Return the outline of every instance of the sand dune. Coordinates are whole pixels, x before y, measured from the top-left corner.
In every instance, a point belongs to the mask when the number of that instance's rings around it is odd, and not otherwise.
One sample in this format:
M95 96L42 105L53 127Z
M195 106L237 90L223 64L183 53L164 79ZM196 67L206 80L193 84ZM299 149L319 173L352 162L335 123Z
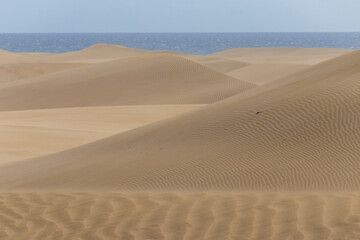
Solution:
M0 84L2 83L11 82L15 80L42 75L49 73L61 71L76 68L81 66L85 66L87 64L69 63L49 63L44 62L40 63L23 63L0 65Z
M96 63L110 61L117 59L142 55L148 52L147 50L129 48L117 45L96 44L86 49L77 51L59 54L53 54L42 58L48 61L63 62L70 62L91 63Z
M231 71L226 74L229 76L258 85L267 84L295 73L301 70L306 69L310 65L298 64L281 64L266 63L262 64L257 64L251 65Z
M258 49L234 49L206 56L185 55L170 52L137 50L118 46L96 45L80 51L62 54L0 52L0 79L8 78L0 89L0 239L260 239L313 239L319 240L360 239L360 168L358 147L360 122L360 51L329 49L266 48Z
M49 74L6 87L0 88L0 110L18 110L52 108L93 106L161 104L200 104L211 103L223 99L256 86L250 83L235 79L187 59L176 56L160 54L161 55L151 55L129 58L75 69L57 73Z
M282 47L262 47L258 48L238 48L230 49L216 53L210 55L229 57L263 57L286 56L303 56L324 55L330 55L328 54L340 55L351 52L352 50L343 49L325 48L304 48Z
M171 55L175 55L184 57L189 56L189 57L193 56L197 56L199 55L194 55L177 52L171 51L161 50L157 50L159 51L149 51L144 54L151 55L152 55L156 54L154 55L162 54L169 55L169 54Z
M225 58L209 56L191 56L190 59L192 59L197 62L213 69L221 72L225 73L239 69L249 65L248 63L241 61Z
M34 58L36 58L47 57L53 55L57 55L57 53L53 53L41 52L21 52L16 54L20 55Z
M152 106L147 106L102 107L86 108L51 109L41 110L0 112L0 163L9 162L35 157L52 153L82 145L103 138L147 124L187 112L200 107L202 105L164 105Z
M283 63L287 64L291 63L300 64L317 64L324 61L334 58L347 53L351 52L351 50L340 49L320 48L299 48L277 47L269 47L265 48L245 48L231 49L209 55L212 56L222 57L236 59L250 63L254 64L263 63Z
M360 52L354 52L303 71L282 83L276 82L275 86L265 85L185 115L143 127L87 145L57 154L7 165L0 168L0 174L6 179L0 183L0 188L17 189L69 189L74 190L87 189L152 191L150 190L214 191L218 190L245 191L356 191L360 189L360 170L356 145L360 137L356 130L359 116L359 103ZM60 179L68 179L69 174L76 176L69 181L64 182Z
M169 55L167 54L173 55L180 56L191 60L196 62L213 69L217 71L225 73L230 71L244 67L250 65L249 63L244 62L228 58L217 57L215 56L210 56L196 55L186 54L169 51L151 51L145 54L150 55L155 55L162 54Z
M178 194L174 193L158 194L139 193L135 194L106 194L86 193L72 194L50 193L6 193L0 195L0 239L89 239L182 239L186 240L201 239L308 239L358 239L360 235L360 194L264 194Z
M38 59L27 56L23 56L19 54L14 53L3 50L0 49L0 66L4 64L10 64L25 63L29 63L42 62Z

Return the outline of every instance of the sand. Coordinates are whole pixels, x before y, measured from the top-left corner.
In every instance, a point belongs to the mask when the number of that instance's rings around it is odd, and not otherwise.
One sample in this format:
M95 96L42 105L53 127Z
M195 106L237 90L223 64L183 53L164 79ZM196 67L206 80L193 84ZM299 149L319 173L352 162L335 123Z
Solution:
M87 65L88 64L65 63L50 63L45 62L41 63L28 63L4 64L0 65L0 87L3 86L3 83L7 83L26 78L38 76L43 75L49 73L62 71L79 67Z
M227 75L231 76L237 79L249 82L258 85L263 85L277 80L293 74L309 67L311 65L299 64L290 64L268 63L263 63L261 64L255 64L233 70L227 73Z
M100 44L80 51L62 54L48 54L0 52L0 77L6 79L0 87L0 239L297 239L360 239L360 174L359 153L357 145L360 141L359 127L360 107L360 52L337 49L262 48L256 49L233 49L205 56L198 56L159 51L154 52Z
M127 58L78 68L68 71L64 71L33 78L0 88L0 110L22 110L52 108L98 106L108 106L174 104L203 104L212 103L244 91L256 85L236 79L187 59L172 55L158 54Z
M0 49L0 65L6 64L10 64L29 63L37 63L42 62L42 60L29 56L18 54L3 50Z
M243 61L235 60L227 58L208 56L186 56L189 58L201 64L209 67L217 71L219 71L223 73L226 73L237 70L250 65L250 64Z
M234 194L224 193L220 194L208 193L190 194L168 193L133 193L129 194L117 193L107 194L85 193L5 193L0 196L1 227L0 237L4 239L104 239L249 239L357 239L359 235L360 194Z
M0 164L6 162L11 162L44 155L79 146L122 132L144 125L190 111L202 106L193 104L191 105L157 105L106 107L61 108L54 109L0 112Z
M283 63L287 64L291 63L296 64L309 64L313 65L330 59L341 55L347 53L351 52L351 50L338 49L320 48L301 48L279 47L274 48L249 48L231 49L216 53L210 55L212 56L230 58L230 59L243 61L254 64L257 63Z
M85 49L77 51L59 54L43 55L39 55L36 57L42 57L43 60L53 62L65 62L88 63L96 63L109 61L114 60L121 58L125 58L135 56L139 56L148 53L148 51L144 50L127 48L122 46L112 45L98 44L97 44Z

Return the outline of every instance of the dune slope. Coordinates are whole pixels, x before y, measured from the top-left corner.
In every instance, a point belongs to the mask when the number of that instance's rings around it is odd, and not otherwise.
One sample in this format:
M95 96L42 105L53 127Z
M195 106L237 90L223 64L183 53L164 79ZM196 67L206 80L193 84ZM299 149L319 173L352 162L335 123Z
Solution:
M253 84L260 85L267 84L295 73L305 69L310 65L298 64L282 64L265 63L261 64L254 64L228 72L226 74L237 79L253 83Z
M16 161L48 154L75 147L144 125L199 108L201 105L188 105L160 105L130 106L100 107L66 108L38 110L0 112L0 163Z
M41 60L27 56L23 56L20 54L15 53L3 50L0 49L0 66L4 64L8 64L27 63L34 63L41 62Z
M248 63L241 61L226 58L211 56L191 56L189 58L201 64L209 67L215 70L225 73L236 70L236 69L240 69L249 65Z
M254 87L255 85L244 81L238 80L187 59L173 55L160 54L135 57L94 65L87 66L62 72L49 74L4 87L0 89L0 110L16 110L92 106L127 105L162 104L197 104L212 103Z
M250 64L245 62L228 58L225 58L213 56L193 55L189 54L185 54L176 52L168 51L149 51L149 52L145 54L152 55L167 54L174 55L183 57L194 61L208 67L220 72L226 73L227 72L237 69L250 65Z
M220 190L245 191L360 191L360 165L358 159L359 155L356 145L360 140L358 132L360 96L360 52L358 51L318 65L302 71L288 79L251 90L194 112L140 128L77 148L60 153L39 158L6 165L0 167L0 175L3 179L0 184L1 189L54 190L123 190L150 191L154 190L175 191L213 191Z
M75 68L86 65L85 64L67 63L49 63L43 62L41 63L26 63L8 64L0 65L0 84L3 83L10 82L21 79L31 77L42 75L49 73L61 71Z

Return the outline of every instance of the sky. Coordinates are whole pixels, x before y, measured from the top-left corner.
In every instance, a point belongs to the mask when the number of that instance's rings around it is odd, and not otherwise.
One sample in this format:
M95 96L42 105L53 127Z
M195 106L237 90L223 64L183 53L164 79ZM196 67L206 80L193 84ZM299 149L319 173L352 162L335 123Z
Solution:
M41 32L49 33L54 32L63 33L86 32L209 32L360 32L360 0L0 0L0 33Z

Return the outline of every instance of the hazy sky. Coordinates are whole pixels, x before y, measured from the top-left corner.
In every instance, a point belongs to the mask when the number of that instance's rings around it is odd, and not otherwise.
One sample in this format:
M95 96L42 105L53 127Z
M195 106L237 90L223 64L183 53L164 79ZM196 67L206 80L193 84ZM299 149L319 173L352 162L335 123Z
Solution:
M0 32L144 32L276 32L289 31L293 32L322 31L360 31L360 0L0 0Z

